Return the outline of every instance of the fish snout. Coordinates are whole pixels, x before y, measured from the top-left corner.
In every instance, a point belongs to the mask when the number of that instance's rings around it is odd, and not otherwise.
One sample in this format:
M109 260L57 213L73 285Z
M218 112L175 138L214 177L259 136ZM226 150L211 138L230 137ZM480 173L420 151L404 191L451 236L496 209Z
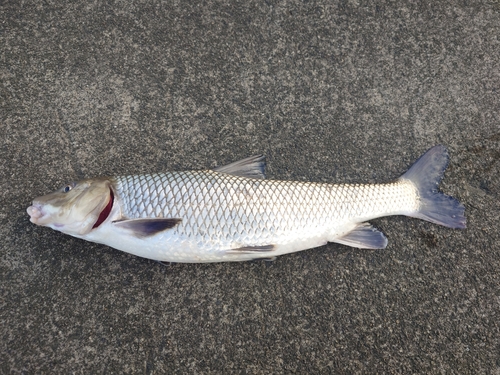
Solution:
M30 220L31 222L36 224L38 219L42 218L44 215L41 205L34 202L32 206L30 206L27 208L27 212L30 217Z

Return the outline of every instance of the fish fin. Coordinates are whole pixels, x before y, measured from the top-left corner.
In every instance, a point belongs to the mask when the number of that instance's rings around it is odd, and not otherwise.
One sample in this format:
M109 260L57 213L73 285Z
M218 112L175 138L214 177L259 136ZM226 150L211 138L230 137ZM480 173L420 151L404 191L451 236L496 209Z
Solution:
M263 245L261 246L246 246L238 248L228 250L224 253L229 254L249 254L266 253L274 250L275 245Z
M214 168L213 170L217 172L229 174L236 176L251 178L261 179L265 179L265 155L256 155L232 163L227 165Z
M383 233L368 223L361 223L356 226L353 230L341 237L335 239L331 242L339 243L345 245L357 248L368 249L381 249L385 248L388 242L387 239Z
M132 231L135 236L140 238L144 237L148 237L156 234L162 231L172 228L180 222L181 222L181 219L175 218L154 218L152 219L131 219L115 221L114 220L113 224L121 228L126 229Z
M466 228L466 219L464 214L465 208L459 201L452 197L444 194L438 191L438 186L448 165L449 157L446 148L442 145L437 145L430 149L416 161L413 165L400 179L405 179L411 181L418 190L420 204L419 211L407 214L409 216L418 218L451 228Z

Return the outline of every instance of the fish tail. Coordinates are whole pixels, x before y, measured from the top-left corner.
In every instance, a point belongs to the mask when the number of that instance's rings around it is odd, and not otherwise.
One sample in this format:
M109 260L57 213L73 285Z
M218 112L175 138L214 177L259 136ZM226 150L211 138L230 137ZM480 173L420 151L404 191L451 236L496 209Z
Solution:
M447 150L443 145L437 145L430 149L416 161L413 165L401 178L411 181L418 190L419 210L408 215L448 227L453 228L466 228L466 219L464 215L465 208L459 201L452 197L444 194L438 191L438 186L448 165L449 157Z

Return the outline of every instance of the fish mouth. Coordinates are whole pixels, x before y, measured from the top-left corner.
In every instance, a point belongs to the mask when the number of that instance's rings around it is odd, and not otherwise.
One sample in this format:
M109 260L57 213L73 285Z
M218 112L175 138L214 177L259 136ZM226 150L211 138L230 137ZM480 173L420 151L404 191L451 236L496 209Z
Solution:
M30 222L37 225L46 226L51 223L56 227L61 227L64 225L57 223L52 223L51 216L49 212L44 209L44 205L38 202L34 201L33 202L32 206L29 206L26 211L30 217Z
M39 203L33 202L33 205L27 208L27 212L30 217L30 221L35 224L38 224L40 221L46 214L43 210L43 206Z

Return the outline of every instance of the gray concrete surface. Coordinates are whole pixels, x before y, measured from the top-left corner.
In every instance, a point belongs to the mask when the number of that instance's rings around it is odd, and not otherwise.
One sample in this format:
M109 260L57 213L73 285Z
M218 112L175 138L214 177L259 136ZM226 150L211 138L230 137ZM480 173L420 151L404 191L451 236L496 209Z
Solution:
M148 373L451 373L500 374L500 245L499 226L500 162L500 7L497 1L266 1L92 1L3 1L0 6L1 141L0 194L0 373ZM385 181L397 177L426 149L441 142L449 147L452 160L441 188L467 205L468 230L458 231L399 216L372 221L390 238L386 250L362 251L334 244L280 258L274 262L166 266L32 225L25 211L32 198L83 177L211 167L257 153L267 153L269 178L321 181Z

